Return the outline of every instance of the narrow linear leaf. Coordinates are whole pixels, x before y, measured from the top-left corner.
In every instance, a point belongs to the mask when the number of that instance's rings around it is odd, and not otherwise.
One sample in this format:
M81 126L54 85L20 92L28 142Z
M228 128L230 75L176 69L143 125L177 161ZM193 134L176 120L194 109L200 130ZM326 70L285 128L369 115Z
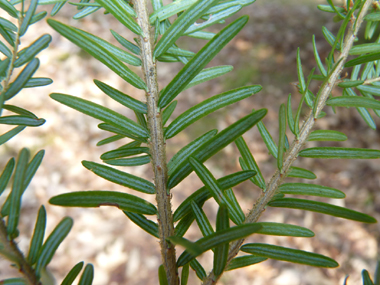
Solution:
M168 50L187 29L211 7L219 0L199 0L193 4L184 12L179 16L176 20L165 32L160 40L157 44L155 48L153 56L157 58ZM164 107L163 105L159 107Z
M44 234L45 236L46 220L46 211L44 206L41 206L39 210L34 230L31 240L28 254L27 258L28 262L32 265L33 264L37 261L38 254L43 244Z
M173 214L174 221L177 221L187 215L192 210L191 206L191 202L194 201L199 207L203 206L204 202L212 197L210 191L204 186L196 191L183 201ZM248 179L249 179L257 173L254 171L250 170L248 171L242 171L231 174L221 178L217 180L218 184L222 190L222 191L235 186Z
M5 0L0 0L0 8L4 10L6 12L12 17L17 19L18 17L19 12L17 10L9 1Z
M82 161L82 165L99 176L114 183L148 194L154 194L156 190L154 184L142 178L121 171L104 165L88 161Z
M306 89L306 86L304 77L302 67L300 56L300 50L298 47L297 52L297 68L298 80L300 85L301 93L304 93Z
M115 150L109 151L103 154L102 154L100 158L103 160L115 159L118 158L126 157L139 154L145 153L149 154L149 148L147 147L136 147L132 148L128 147L129 148L120 148Z
M363 119L371 129L376 129L376 125L368 109L363 107L357 107L356 109ZM347 88L343 90L343 95L347 95L352 97L356 97L358 96L355 91L351 88ZM368 93L361 91L359 91L363 94L368 95ZM374 110L375 113L378 112L380 113L380 110ZM375 99L374 98L370 96L364 96L366 97L370 97L371 99Z
M20 115L29 117L34 118L38 118L33 113L27 110L17 106L4 104L3 107L3 109L7 110Z
M161 264L158 269L159 285L169 285L167 278L166 272L164 266Z
M15 164L15 160L16 159L12 158L10 159L9 159L0 177L0 195L3 193L7 186L9 182L13 172Z
M303 199L289 198L281 198L283 199L278 199L267 204L272 207L276 207L307 210L320 213L327 214L333 216L366 223L377 223L376 219L366 214L361 213L353 210L342 207L337 206L326 203L308 200Z
M168 49L166 53L167 55L176 56L188 57L192 57L196 54L195 53L184 49L182 49L174 45Z
M126 216L134 223L140 227L142 229L153 236L157 238L159 238L159 232L157 223L147 219L146 217L141 214L131 212L123 211Z
M188 283L189 273L189 269L190 265L188 264L187 264L183 266L181 274L181 285L187 285Z
M21 188L22 193L21 196L23 194L28 186L39 167L41 163L44 156L44 150L42 150L38 152L28 164L27 167L22 184L22 190ZM9 215L11 206L11 199L9 196L3 205L3 206L1 210L1 215L5 216Z
M265 191L266 187L265 181L257 164L245 141L244 141L243 137L240 137L235 140L236 147L237 146L239 151L242 156L242 158L245 163L247 167L247 169L242 169L245 170L253 170L258 174L251 178L252 182L259 187Z
M295 128L295 124L292 110L291 99L291 94L289 94L287 104L287 120L289 128L290 129L292 133L296 135Z
M12 115L10 116L6 116L0 117L0 124L12 125L29 126L40 126L44 124L46 120L42 119L34 118L16 115Z
M378 259L377 264L374 275L374 285L380 285L380 259L379 261Z
M97 125L99 129L114 133L122 136L127 137L135 141L140 143L140 144L144 142L145 143L147 142L147 138L139 137L132 135L125 127L122 129L113 125L112 125L105 123L101 123Z
M27 167L30 154L28 150L24 148L20 152L18 157L14 174L14 178L11 192L9 197L10 205L10 209L8 218L7 223L7 234L12 237L14 237L17 231L17 230L21 208L21 197L23 193L23 185L26 174Z
M46 11L41 11L41 12L34 14L30 22L30 25L34 24L35 23L36 23L41 20L45 17L46 17L47 13Z
M48 0L47 2L51 2L52 5L53 4L55 4L52 9L50 14L52 17L56 15L62 8L67 2L67 0L61 1ZM39 4L41 1L39 0ZM50 4L51 3L47 3L48 4Z
M8 90L5 92L4 96L6 100L8 100L15 96L15 95L21 91L21 90L27 83L33 75L38 68L40 63L38 59L36 57L35 59L31 60L27 65L20 73L10 86Z
M283 158L285 146L286 125L286 109L284 104L281 104L279 114L279 141L278 146L277 165L278 169L281 170L283 165Z
M333 47L336 41L336 37L325 27L323 25L322 30L323 35L328 43ZM340 45L339 43L335 45L335 49L340 50Z
M264 122L259 122L257 125L259 131L261 136L262 136L263 140L266 145L268 149L269 153L273 155L273 157L277 158L278 153L278 149L277 146L269 132L263 123Z
M4 54L6 57L10 58L12 57L12 53L6 45L1 41L0 42L0 52Z
M92 264L87 264L83 272L79 281L78 285L91 285L93 281L94 275L94 269Z
M340 265L334 260L328 257L319 254L293 249L273 245L257 243L253 243L251 244L246 244L241 247L241 251L268 258L290 262L320 267L333 268Z
M315 59L319 70L321 74L325 77L327 76L327 73L319 56L319 54L316 45L315 39L315 35L313 35L313 50Z
M363 285L374 285L373 281L372 281L370 276L367 270L362 270L362 275Z
M375 99L360 97L354 97L340 96L342 97L337 97L331 98L327 100L326 104L333 107L361 107L380 110L380 101L375 100Z
M159 108L163 108L169 104L201 71L222 48L241 30L248 20L248 16L243 16L226 27L214 37L188 62L163 91L160 96L158 103ZM193 5L204 5L204 7L208 7L213 4L217 0L210 1L202 0ZM208 1L207 5L203 4ZM190 9L185 12L192 11ZM159 45L158 43L155 53Z
M138 124L140 124L143 128L148 129L147 121L145 115L139 112L134 111Z
M38 4L38 0L32 0L30 3L29 7L23 19L20 27L19 32L20 37L24 35L27 30L29 26Z
M233 70L233 66L226 65L228 66L218 66L204 69L196 75L184 89L185 90L192 87L207 81L214 79L223 75Z
M311 133L308 138L308 141L345 141L347 140L347 136L343 133L338 131L330 130L318 130L311 132Z
M372 53L379 52L380 50L380 43L370 43L366 44L363 44L357 45L351 48L349 54L352 55L362 55L368 53Z
M62 94L57 93L53 93L49 96L55 100L63 104L81 112L90 116L97 119L104 121L104 122L121 129L135 136L140 137L147 138L149 135L148 131L140 125L126 117L121 115L113 110L106 108L102 106L86 100L73 96Z
M181 0L183 1L176 1L171 3L164 6L160 5L159 8L155 9L154 13L151 14L149 20L151 24L155 23L157 19L160 22L170 17L187 9L197 1L198 0L189 0L185 1Z
M206 272L200 263L195 259L193 259L190 263L191 268L194 270L197 276L200 280L203 280L207 276Z
M123 159L118 159L104 160L104 162L110 165L119 166L135 166L144 165L150 163L151 160L149 155L145 155L141 156Z
M26 281L24 279L20 278L11 278L3 280L1 282L2 285L27 285Z
M211 193L211 194L220 207L224 206L228 207L230 214L231 220L237 225L242 223L241 218L238 211L226 197L223 193L220 186L218 185L217 181L213 176L209 170L200 162L191 156L189 159L190 163L197 175Z
M208 141L202 148L198 150L194 157L201 162L205 161L216 153L230 143L234 141L244 133L251 128L261 120L266 114L268 110L262 109L245 116L241 119L225 129L210 139ZM192 169L189 162L185 161L177 169L168 179L168 188L170 189L175 186L192 172Z
M79 30L79 33L81 33L93 41L97 44L101 46L105 49L111 54L112 54L118 59L123 62L130 64L134 66L141 66L142 63L140 58L125 51L113 45L99 37L95 36L90 33L84 32L86 31ZM95 11L98 9L97 7Z
M342 88L348 88L357 87L363 84L364 82L364 80L346 80L344 81L339 83L338 86Z
M96 7L84 5L87 6L82 10L73 16L73 19L78 20L83 18L91 14L92 14L100 9L102 7ZM84 4L88 4L93 5L93 3L81 3L82 5ZM69 3L71 4L70 1Z
M48 24L59 33L97 59L108 67L123 79L135 87L141 89L146 90L146 85L144 81L117 58L98 42L87 36L85 32L76 28L68 26L64 24L54 20L48 19Z
M12 31L4 29L0 24L0 34L7 42L10 46L14 46L15 45L16 33L15 33ZM1 0L0 3L1 5Z
M284 198L285 196L286 195L282 193L278 193L276 194L272 197L271 201L273 201L280 198Z
M233 210L237 215L238 218L235 220L238 222L237 225L242 224L245 220L245 215L242 209L241 208L239 203L232 189L227 189L224 193L225 196L229 204L233 209Z
M39 53L43 50L48 47L52 39L51 35L45 34L40 37L27 47L19 52L19 56L14 63L15 67L17 67L21 66L30 61Z
M253 255L248 255L250 256L245 256L237 257L231 260L231 261L228 265L225 270L228 271L237 269L245 267L259 263L264 261L268 259L267 258Z
M298 155L302 157L319 158L342 159L375 159L380 158L380 150L369 149L355 148L331 147L315 147L313 148L308 148L300 151Z
M168 164L168 176L172 175L176 168L186 161L188 160L188 158L197 152L199 148L200 148L213 137L217 134L217 130L212 130L208 132L207 132L185 146L174 155L170 160Z
M127 2L120 0L96 0L96 2L103 6L106 10L112 14L116 19L135 34L143 36L143 33L141 28L132 17L136 17L136 14L133 9L129 6Z
M10 21L4 18L0 17L0 25L3 26L4 29L9 30L15 32L19 31L18 30L18 27Z
M213 13L212 15L208 16L207 20L201 23L195 23L190 26L184 33L185 34L190 34L204 29L210 26L221 22L233 15L242 9L242 5L235 5L231 7L226 9L219 12Z
M162 115L162 124L165 125L174 111L177 105L177 101L176 100L172 102L163 110Z
M25 84L24 88L31 88L43 86L49 85L53 83L53 80L49 78L35 77L34 78L30 78L26 84Z
M136 45L132 43L126 39L116 32L112 30L110 30L112 34L119 43L124 47L133 53L140 56L141 52L140 48Z
M309 170L303 169L304 168L295 167L291 167L289 172L288 173L287 177L291 177L307 179L316 179L317 177L314 173Z
M125 193L110 191L80 191L58 195L50 199L49 202L50 204L69 207L91 207L110 206L114 206L124 211L126 211L143 214L152 215L156 214L157 210L154 205L138 197Z
M210 222L202 209L193 201L191 201L191 206L197 223L199 228L201 231L203 236L207 236L212 234L214 231L210 223Z
M318 5L317 8L322 11L326 12L335 13L336 10L340 12L340 13L344 13L345 11L346 10L342 7L335 7L335 9L333 8L329 5Z
M223 230L221 230L211 235L202 238L196 242L194 244L200 247L203 252L215 247L229 242L238 239L248 236L260 230L261 226L256 224L244 224L237 226L233 227ZM177 266L180 267L184 265L192 260L196 257L186 250L186 251L181 254L177 261ZM168 239L171 240L171 238Z
M176 236L172 236L174 237L169 237L168 240L174 244L179 245L185 247L188 252L192 255L198 256L204 252L202 247L201 247L195 243L188 240L182 237ZM179 264L178 267L180 267Z
M378 60L380 59L380 52L376 52L378 53L372 53L367 55L363 55L356 58L345 63L344 67L346 68L355 66L361 64Z
M219 109L249 97L250 96L259 92L263 88L258 85L254 85L236 89L217 95L205 100L204 101L189 109L183 113L172 122L167 128L165 132L165 138L169 139L173 137L181 131L201 118Z
M0 62L0 75L1 77L5 77L10 64L10 58L6 58ZM3 99L0 100L4 101L4 97Z
M69 271L69 272L64 279L61 284L62 285L72 285L72 284L76 278L79 274L83 267L84 263L83 261L78 263Z
M192 224L193 224L195 218L193 213L191 212L179 221L175 228L175 236L183 237L184 235Z
M370 93L372 95L376 96L380 96L380 87L378 86L361 85L356 87L358 90Z
M65 217L54 229L45 242L42 247L39 253L36 265L36 269L35 269L38 275L50 262L57 249L62 242L66 237L70 231L73 225L73 221L70 217Z
M223 272L227 263L229 247L229 243L227 242L216 247L214 252L213 269L214 274L217 276L221 275ZM230 228L229 223L229 219L228 210L226 206L220 206L217 214L216 227L216 231L217 233L221 231L226 230Z
M313 184L301 183L285 183L281 185L280 185L279 189L280 193L286 194L297 195L307 195L323 197L338 199L346 198L345 197L346 195L341 191L337 189L325 186Z
M125 138L125 136L119 135L116 135L109 137L102 140L97 143L96 146L100 146L110 143L117 141L121 139Z
M200 39L206 40L210 40L217 34L215 34L211 32L202 31L198 31L190 34L185 35L187 36Z
M369 21L380 21L380 12L374 12L367 14L364 18L364 20Z
M257 223L263 227L256 233L261 234L270 235L283 236L304 237L313 237L315 234L310 230L306 228L294 225L286 224L282 223L264 222Z

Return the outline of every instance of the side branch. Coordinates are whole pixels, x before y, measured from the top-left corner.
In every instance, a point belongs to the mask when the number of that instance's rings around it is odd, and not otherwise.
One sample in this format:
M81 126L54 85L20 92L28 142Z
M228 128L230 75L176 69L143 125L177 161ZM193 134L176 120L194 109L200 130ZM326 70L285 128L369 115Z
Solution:
M147 91L146 95L148 112L147 119L148 126L150 133L150 140L149 144L153 167L156 190L156 198L158 209L158 217L162 262L164 266L168 280L168 284L173 285L178 285L179 282L176 264L176 257L174 245L167 241L167 238L174 235L174 229L171 206L170 194L167 188L167 173L166 150L163 133L162 116L157 104L159 93L157 78L156 64L153 60L154 37L151 37L151 27L149 23L149 17L147 9L147 4L146 0L134 0L134 6L138 17L137 19L138 23L142 29L144 35L140 37L141 56L142 62L142 67L147 87Z
M312 130L316 121L316 119L321 112L325 105L330 93L337 83L341 72L346 61L355 39L363 21L363 19L371 5L372 0L366 0L356 19L353 21L345 38L343 49L339 57L336 61L336 66L334 66L331 73L325 81L321 88L318 103L314 112L310 110L300 130L299 138L294 140L285 156L282 171L276 170L269 183L268 183L266 191L261 194L256 203L245 219L245 223L252 223L257 222L267 205L276 193L283 180L287 175L293 163L306 142L308 137ZM237 255L245 239L241 239L231 243L228 258L227 264ZM215 276L213 272L211 272L204 281L204 285L216 284Z

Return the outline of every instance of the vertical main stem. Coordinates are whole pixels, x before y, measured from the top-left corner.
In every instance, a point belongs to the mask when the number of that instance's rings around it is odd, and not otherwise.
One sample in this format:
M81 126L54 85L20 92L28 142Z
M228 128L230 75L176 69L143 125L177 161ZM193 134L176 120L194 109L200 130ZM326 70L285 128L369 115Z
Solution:
M171 207L170 194L167 188L167 173L166 150L163 133L163 128L161 111L157 105L159 93L157 79L156 64L153 60L153 43L154 39L151 35L151 27L149 23L149 19L146 0L134 0L134 7L137 14L137 21L143 31L143 36L140 37L141 56L142 62L142 67L147 87L147 91L146 95L148 112L147 119L148 126L150 133L150 140L149 144L154 174L155 185L157 193L156 198L158 210L158 220L162 262L166 272L169 285L179 285L177 266L176 268L176 257L174 245L167 241L167 238L174 235L174 227Z

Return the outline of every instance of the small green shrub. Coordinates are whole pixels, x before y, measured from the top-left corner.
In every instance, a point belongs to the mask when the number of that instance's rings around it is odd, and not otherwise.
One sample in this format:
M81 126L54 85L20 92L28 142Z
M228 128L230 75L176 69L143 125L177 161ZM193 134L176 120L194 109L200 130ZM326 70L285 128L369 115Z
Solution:
M329 257L316 253L264 243L245 243L245 237L256 234L301 237L311 237L315 234L307 228L283 223L263 222L259 220L265 209L269 207L298 209L316 212L365 223L376 223L373 217L350 209L310 199L295 198L287 195L324 197L338 199L346 197L342 191L322 185L286 182L287 177L310 179L317 177L310 170L292 166L298 157L333 159L380 159L380 150L361 148L329 147L307 147L307 141L343 141L348 138L343 132L328 130L313 130L316 121L326 115L324 108L352 107L356 109L370 128L377 129L372 115L380 116L380 102L374 98L380 95L380 46L377 32L380 16L378 1L368 0L344 1L343 6L335 6L331 0L317 8L332 15L340 27L336 35L323 26L322 31L332 49L326 58L320 58L314 37L313 45L316 64L309 74L304 74L299 49L297 51L297 88L302 97L296 106L292 105L292 95L284 99L278 114L278 141L274 140L262 121L268 110L262 109L241 115L240 119L222 130L211 130L192 140L168 161L166 142L197 121L222 108L252 96L262 90L260 85L243 86L211 97L190 108L175 118L170 118L177 105L176 97L186 89L231 72L232 66L206 66L246 25L248 17L242 16L229 23L216 34L203 30L224 21L256 0L178 0L164 6L161 0L152 0L151 5L145 0L99 0L70 3L80 9L73 19L81 19L99 10L109 13L135 35L134 42L111 30L120 48L95 35L52 19L46 20L52 28L102 63L128 83L146 93L146 101L142 102L99 80L94 80L97 87L108 96L134 112L137 120L130 119L116 111L98 104L70 95L54 93L50 95L52 99L101 121L98 128L113 133L110 137L100 141L98 146L121 140L127 144L101 155L104 164L82 161L83 166L97 175L116 184L156 197L156 205L123 191L78 191L51 197L50 204L69 207L88 207L113 206L123 211L129 219L160 242L162 263L158 271L160 284L187 284L190 266L203 284L216 284L225 271L256 264L269 258L319 267L334 268L339 264ZM6 195L0 214L0 253L19 269L23 277L3 280L0 284L52 284L44 271L60 244L68 234L73 224L72 218L65 217L45 239L46 213L44 206L40 208L28 252L22 253L17 244L22 196L41 162L45 152L41 151L31 158L28 149L22 149L17 157L9 160L0 177L0 194ZM0 144L4 144L27 127L37 127L46 122L29 111L7 103L23 89L51 84L51 79L33 77L39 66L37 55L49 45L52 36L44 34L29 46L20 50L20 40L31 25L43 19L47 12L36 12L37 5L54 4L51 16L56 15L67 2L59 0L33 0L27 5L21 0L0 0L0 9L14 19L19 25L0 17L0 51L3 55L0 62L0 109L9 112L0 117L0 124L15 126L0 136ZM236 145L241 155L238 159L242 170L218 179L203 163L232 142ZM276 163L273 175L269 179L264 177L243 135L256 126ZM172 189L193 171L205 185L184 200L174 211L171 205ZM252 182L251 186L261 192L248 214L243 211L232 188L247 180ZM182 67L169 84L159 91L157 62L180 62ZM123 168L151 163L155 183L126 172ZM183 36L207 40L206 44L196 53L179 47L175 42ZM219 208L214 227L203 210L204 203L209 199L215 200ZM208 275L196 257L209 250L213 251L213 269ZM88 263L80 276L79 284L93 284L93 266ZM197 224L203 237L196 241L187 240L184 235L193 223ZM72 284L75 278L81 273L84 263L80 261L67 275L62 284ZM363 283L380 285L379 270L375 275L375 281L371 280L367 271L363 271ZM320 81L319 90L314 94L309 88L311 81ZM364 43L357 43L361 26L365 26ZM142 79L128 66L141 66ZM336 87L342 91L342 96L332 96L331 91ZM181 255L176 256L177 245L186 249ZM156 214L158 223L149 219ZM350 79L345 76L345 72L350 72ZM21 70L15 77L15 70ZM5 191L10 183L10 191Z

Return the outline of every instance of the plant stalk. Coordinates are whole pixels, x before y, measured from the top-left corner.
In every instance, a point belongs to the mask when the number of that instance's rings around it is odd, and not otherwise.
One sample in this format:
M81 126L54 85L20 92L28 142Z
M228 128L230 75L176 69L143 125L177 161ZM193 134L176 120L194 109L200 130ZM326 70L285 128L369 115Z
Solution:
M19 269L20 273L24 276L24 280L26 281L28 285L40 285L39 279L36 275L34 270L25 258L23 254L19 249L17 245L13 239L9 239L7 233L7 229L3 219L0 216L0 243L3 247L2 251L4 251L4 256L12 262L16 263Z
M282 169L275 172L268 184L265 192L262 192L255 204L246 217L245 223L253 223L257 222L267 205L276 193L283 180L287 175L293 163L306 142L308 137L312 130L319 114L320 114L325 105L330 93L337 83L352 46L365 16L373 1L371 0L366 0L355 21L352 21L344 42L343 49L331 73L325 81L321 88L319 100L315 112L310 110L301 128L298 139L295 139L292 143L284 158ZM227 265L238 253L245 239L241 239L231 243L228 258ZM203 285L207 285L216 284L221 275L216 277L212 271L205 279Z
M167 188L167 178L166 145L164 139L161 111L157 105L159 93L157 78L156 64L153 60L154 37L152 37L146 0L134 0L134 7L137 14L137 21L143 31L143 36L140 36L140 42L142 65L143 72L147 86L146 95L148 112L147 117L147 122L150 133L150 139L149 144L156 189L156 197L158 212L158 220L160 241L162 262L166 272L168 284L173 285L179 285L178 273L176 265L176 255L174 245L169 242L167 238L174 235L174 227L171 206L171 195Z

